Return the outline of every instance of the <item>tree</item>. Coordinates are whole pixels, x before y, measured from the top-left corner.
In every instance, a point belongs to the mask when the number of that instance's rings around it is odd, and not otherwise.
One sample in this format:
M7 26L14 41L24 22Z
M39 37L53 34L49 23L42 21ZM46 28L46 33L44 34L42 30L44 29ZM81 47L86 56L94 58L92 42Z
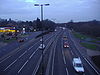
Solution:
M39 18L37 18L36 23L36 27L39 31L40 30L42 29L42 25Z

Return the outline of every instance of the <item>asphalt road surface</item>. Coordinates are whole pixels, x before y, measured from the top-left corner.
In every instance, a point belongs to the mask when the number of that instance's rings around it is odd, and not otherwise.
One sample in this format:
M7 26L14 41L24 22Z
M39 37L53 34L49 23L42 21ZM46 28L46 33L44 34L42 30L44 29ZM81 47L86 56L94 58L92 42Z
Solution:
M80 74L76 73L73 67L72 62L73 57L75 57L77 56L81 58L85 71L86 72L82 75L99 75L99 73L95 68L95 67L91 65L88 61L82 54L79 50L78 51L74 42L73 43L73 38L72 38L70 33L68 29L64 29L60 28L55 32L50 33L46 35L45 35L43 41L46 47L45 48L43 51L39 49L40 41L41 38L39 38L32 40L27 41L24 45L22 45L9 53L10 54L7 54L3 57L0 60L0 75L42 75L40 74L47 75L78 75ZM70 47L68 48L64 48L63 45L65 41L68 42L68 43ZM40 70L41 68L41 63L44 62L43 67L44 65L44 69L42 74ZM67 40L65 40L64 41L63 36L67 36ZM43 52L44 57L42 62L42 54Z

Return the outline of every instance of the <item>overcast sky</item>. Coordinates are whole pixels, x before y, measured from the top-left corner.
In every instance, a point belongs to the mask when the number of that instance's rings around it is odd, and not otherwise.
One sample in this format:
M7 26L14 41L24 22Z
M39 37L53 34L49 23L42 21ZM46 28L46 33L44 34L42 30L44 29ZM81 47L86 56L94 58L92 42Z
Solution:
M85 21L94 20L92 19L100 20L100 0L0 0L0 18L9 19L7 18L12 18L14 20L35 20L38 16L40 19L40 7L35 7L34 4L36 3L45 4L43 3L48 3L51 5L49 6L45 6L44 9L44 19L48 19L52 20L56 22L67 22L71 20L72 19L74 21Z

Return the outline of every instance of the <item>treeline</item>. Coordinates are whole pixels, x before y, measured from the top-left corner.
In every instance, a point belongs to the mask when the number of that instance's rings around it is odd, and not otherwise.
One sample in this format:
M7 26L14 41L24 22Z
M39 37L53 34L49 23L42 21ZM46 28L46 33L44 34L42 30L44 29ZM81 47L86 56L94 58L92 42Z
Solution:
M75 32L79 32L83 34L89 35L95 37L100 37L100 21L92 20L94 21L82 22L74 22L72 21L67 23L66 26L72 30L77 31Z
M34 29L40 31L38 30L43 30L41 29L45 30L49 30L53 31L55 29L56 25L53 21L47 19L42 21L42 23L38 17L36 20L30 21L16 21L9 19L10 20L4 19L0 19L0 27L16 27L16 29L22 30L23 27L26 28L26 31L34 31Z

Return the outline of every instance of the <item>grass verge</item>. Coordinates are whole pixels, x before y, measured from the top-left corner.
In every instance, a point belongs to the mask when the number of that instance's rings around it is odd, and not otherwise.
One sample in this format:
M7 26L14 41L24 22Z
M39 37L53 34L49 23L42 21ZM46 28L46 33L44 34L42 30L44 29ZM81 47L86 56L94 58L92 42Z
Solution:
M82 43L80 43L81 45L89 49L96 50L98 50L98 46L94 44Z
M3 40L4 43L8 43L12 41L16 40L16 38L14 38L7 40Z
M82 39L80 40L84 40L88 38L92 39L87 42L97 43L95 44L100 44L100 38L98 37L99 38L95 38L88 36L75 32L73 32L73 35L77 38Z
M73 32L73 33L75 37L80 39L84 39L88 38L88 36L75 32Z

